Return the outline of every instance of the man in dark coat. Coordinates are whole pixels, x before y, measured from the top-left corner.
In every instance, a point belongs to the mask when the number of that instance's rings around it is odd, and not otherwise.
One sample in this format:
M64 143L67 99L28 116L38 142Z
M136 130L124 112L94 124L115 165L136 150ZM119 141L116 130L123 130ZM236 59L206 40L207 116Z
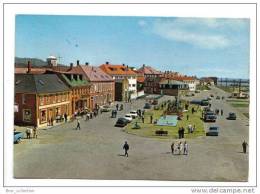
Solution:
M243 153L247 154L246 153L246 151L248 144L244 141L242 144L243 149Z
M123 147L123 148L125 151L125 156L129 157L128 156L128 154L129 146L126 140L125 143Z

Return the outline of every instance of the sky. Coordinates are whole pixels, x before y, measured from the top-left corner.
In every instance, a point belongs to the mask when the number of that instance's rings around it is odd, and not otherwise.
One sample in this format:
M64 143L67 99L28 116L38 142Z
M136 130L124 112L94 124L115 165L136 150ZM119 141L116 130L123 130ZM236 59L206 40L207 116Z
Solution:
M230 19L226 18L193 18L171 17L152 17L88 16L27 15L16 15L15 46L15 56L20 57L28 57L37 58L45 60L48 56L53 55L59 58L59 63L67 65L78 60L83 64L87 62L92 65L99 66L107 61L113 64L124 64L138 68L144 64L149 65L159 70L164 71L168 70L182 73L188 75L194 75L198 77L208 76L212 76L234 78L249 78L250 50L250 20L245 18Z

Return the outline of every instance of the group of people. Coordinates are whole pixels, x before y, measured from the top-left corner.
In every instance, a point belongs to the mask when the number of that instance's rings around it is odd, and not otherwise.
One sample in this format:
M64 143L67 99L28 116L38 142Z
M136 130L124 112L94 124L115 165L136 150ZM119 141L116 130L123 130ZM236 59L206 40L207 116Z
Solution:
M179 154L188 155L188 145L186 141L183 142L185 143L180 142L178 143L174 143L174 141L171 145L171 153L174 154Z
M27 139L36 138L38 137L37 129L35 126L32 130L32 128L28 128L26 129L26 133Z
M119 107L119 104L116 104L116 110L119 111L123 110L123 105L122 103Z

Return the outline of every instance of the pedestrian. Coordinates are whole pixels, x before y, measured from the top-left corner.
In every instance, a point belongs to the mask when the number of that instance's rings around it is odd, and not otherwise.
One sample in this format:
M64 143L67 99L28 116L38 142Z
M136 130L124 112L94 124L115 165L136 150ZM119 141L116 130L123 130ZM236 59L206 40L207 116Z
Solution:
M51 118L51 126L53 126L53 118Z
M189 117L188 113L186 117L187 119L188 121L189 119Z
M184 127L182 127L181 132L181 138L184 138L184 134L185 130Z
M182 136L181 133L182 133L181 130L183 128L180 127L178 131L178 135L180 140Z
M33 129L31 128L29 128L29 139L31 139L33 134Z
M64 119L66 123L67 121L67 113L64 113Z
M195 110L194 111L194 107L192 107L192 114L193 114Z
M179 156L181 153L182 147L182 143L180 143L182 142L178 143L177 149L178 151Z
M196 129L195 123L193 127L193 133Z
M188 155L188 145L186 141L184 143L184 153L182 154L187 155Z
M118 112L119 106L119 104L116 104L116 109Z
M209 104L209 108L211 108L211 104Z
M36 126L34 126L33 131L33 138L36 138L36 140L38 135L37 134L37 130Z
M171 145L171 153L174 154L174 141Z
M124 156L128 157L128 154L129 146L126 140L125 143L123 147L123 148L125 151L125 155Z
M223 116L223 109L221 109L221 116Z
M243 149L243 153L246 154L246 150L248 145L246 141L244 139L244 142L242 144Z
M144 123L144 116L142 116L142 123Z
M78 130L82 129L80 127L80 121L81 120L77 119L77 124L76 131L78 128Z
M27 139L30 139L30 131L28 127L26 130L26 133Z
M153 116L151 114L150 118L150 122L152 125L153 120Z

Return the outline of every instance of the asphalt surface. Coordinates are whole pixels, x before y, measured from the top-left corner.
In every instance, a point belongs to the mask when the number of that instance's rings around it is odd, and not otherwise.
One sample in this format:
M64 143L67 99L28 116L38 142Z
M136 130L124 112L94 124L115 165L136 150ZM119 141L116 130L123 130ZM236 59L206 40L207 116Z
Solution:
M216 123L205 124L206 129L211 125L216 125L220 127L220 133L218 137L211 137L205 136L187 140L189 147L189 155L173 155L169 152L172 141L179 142L179 140L173 139L163 140L141 137L123 132L121 128L114 127L116 120L115 118L110 118L111 113L103 113L96 118L89 121L81 120L81 130L75 130L76 126L76 122L64 124L47 130L39 130L39 139L25 140L20 144L14 145L14 178L40 178L44 179L51 178L90 179L123 180L171 180L176 181L180 180L203 181L247 181L248 177L248 154L243 154L241 145L244 138L248 143L248 119L241 114L223 100L212 99L212 108L224 109L224 116L219 116ZM212 94L222 96L227 96L228 94L218 88L214 88L210 91L204 91L193 97L199 99L204 98ZM142 108L144 104L144 100L138 100L131 103L125 104L125 109L119 113L118 117L128 112L132 109ZM129 157L123 157L124 151L122 148L125 141L130 144ZM236 112L238 117L235 121L225 120L229 112ZM174 99L166 96L159 100Z

